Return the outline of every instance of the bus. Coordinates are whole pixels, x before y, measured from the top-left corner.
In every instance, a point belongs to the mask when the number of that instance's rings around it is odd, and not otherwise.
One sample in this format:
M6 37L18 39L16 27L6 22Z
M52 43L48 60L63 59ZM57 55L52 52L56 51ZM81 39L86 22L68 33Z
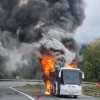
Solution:
M74 96L74 98L78 98L76 97L82 94L82 87L81 82L83 78L84 80L84 74L80 69L76 68L62 68L59 70L54 71L56 72L50 72L50 94L55 95L65 95Z

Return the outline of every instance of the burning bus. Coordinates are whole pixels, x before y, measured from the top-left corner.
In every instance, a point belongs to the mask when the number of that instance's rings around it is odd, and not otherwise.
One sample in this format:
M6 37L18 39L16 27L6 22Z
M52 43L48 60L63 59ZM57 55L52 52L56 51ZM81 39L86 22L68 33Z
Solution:
M76 64L73 62L66 67L61 68L59 69L55 69L54 66L54 59L49 57L50 58L44 58L42 61L42 65L46 68L42 68L44 69L44 77L47 77L45 78L47 79L43 78L45 82L46 86L46 89L45 94L58 95L73 95L76 99L78 95L81 95L81 81L84 77L84 73L81 70L77 68Z
M48 40L42 41L41 44L42 47L41 47L43 52L41 52L43 57L42 56L41 65L42 63L43 79L44 80L46 87L45 94L62 95L73 95L76 99L78 95L81 95L81 82L84 77L84 73L79 69L77 67L77 63L75 59L75 53L71 52L71 49L69 45L69 48L65 48L67 47L65 46L55 39L50 39ZM50 46L47 44L51 44L55 45L56 47L56 49L53 45L51 48L51 45Z
M84 74L80 69L74 68L62 68L59 70L55 72L57 73L53 72L50 72L50 94L57 95L73 95L76 99L78 95L81 95L81 81L83 77L84 79Z

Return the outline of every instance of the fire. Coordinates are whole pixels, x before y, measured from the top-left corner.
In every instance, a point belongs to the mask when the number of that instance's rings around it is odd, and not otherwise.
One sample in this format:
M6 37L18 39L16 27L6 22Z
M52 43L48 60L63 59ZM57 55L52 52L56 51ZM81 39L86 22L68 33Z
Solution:
M47 57L43 58L41 62L42 64L42 68L44 75L44 77L48 78L45 80L46 89L45 94L50 94L50 85L49 74L50 72L55 70L54 65L55 60L54 59L53 57Z
M50 80L47 80L46 83L46 89L45 94L50 94Z
M74 62L73 62L67 66L65 67L68 68L77 68L77 64Z
M41 62L42 66L43 75L44 77L43 76L45 83L46 87L45 92L45 94L50 94L50 84L49 73L53 71L55 71L54 63L55 63L54 57L46 57L44 58L43 58ZM75 62L74 61L65 68L77 68L77 66Z

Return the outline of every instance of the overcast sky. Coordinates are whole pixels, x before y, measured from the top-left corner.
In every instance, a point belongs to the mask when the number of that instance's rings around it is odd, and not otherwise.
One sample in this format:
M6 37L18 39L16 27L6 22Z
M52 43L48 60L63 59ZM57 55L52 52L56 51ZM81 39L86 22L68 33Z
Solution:
M99 36L100 38L100 0L86 0L86 2L87 2L85 11L86 17L84 21L82 26L77 29L75 33L75 38L78 43L91 43L89 42L93 41L94 37L98 37Z

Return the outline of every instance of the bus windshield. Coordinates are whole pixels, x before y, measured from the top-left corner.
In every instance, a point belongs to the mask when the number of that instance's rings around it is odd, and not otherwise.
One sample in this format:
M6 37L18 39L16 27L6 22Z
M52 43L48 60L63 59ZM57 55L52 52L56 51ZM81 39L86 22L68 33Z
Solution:
M61 84L74 84L81 85L81 76L82 74L80 70L66 69L65 69L61 71Z

